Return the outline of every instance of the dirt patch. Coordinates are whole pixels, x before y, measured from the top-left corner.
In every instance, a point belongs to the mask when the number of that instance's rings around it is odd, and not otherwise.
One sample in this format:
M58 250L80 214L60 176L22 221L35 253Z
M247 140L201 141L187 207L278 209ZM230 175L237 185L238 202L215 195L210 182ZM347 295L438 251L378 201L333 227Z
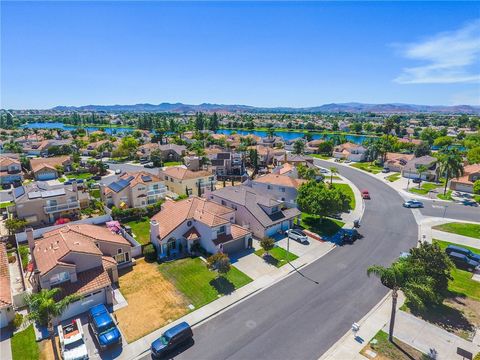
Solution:
M426 358L423 353L412 347L395 338L394 339L394 343L388 342L388 334L380 330L372 340L375 339L377 343L373 345L371 340L359 353L369 359L382 360L422 360ZM373 353L375 353L376 357L372 357Z
M188 300L176 289L174 285L161 274L156 263L148 263L141 259L137 263L131 271L122 274L119 278L120 291L128 302L128 306L116 311L115 314L122 332L126 338L127 342L131 342L155 330L180 317L188 312Z
M39 348L40 352L39 360L55 360L55 351L53 347L53 345L50 339L46 339L38 343ZM59 341L58 337L55 337L56 345L57 346L56 350L59 357L60 357L60 348Z

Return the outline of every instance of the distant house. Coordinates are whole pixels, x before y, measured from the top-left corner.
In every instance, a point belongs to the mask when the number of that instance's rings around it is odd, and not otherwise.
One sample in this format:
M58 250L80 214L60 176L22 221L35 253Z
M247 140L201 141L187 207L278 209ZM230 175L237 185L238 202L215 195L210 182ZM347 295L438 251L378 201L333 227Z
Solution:
M297 137L297 138L286 140L285 140L283 148L288 151L294 151L294 144L298 141L302 142L305 146L306 142L306 141L304 137Z
M11 184L15 182L21 182L23 177L22 174L22 170L20 162L13 154L10 156L0 155L0 184Z
M292 165L297 166L301 164L307 166L314 164L313 163L313 158L311 157L299 154L287 153L282 154L284 155L275 156L274 160L274 164L277 166L282 165L287 163Z
M415 157L413 154L409 154L395 153L388 152L387 154L386 152L386 160L384 164L384 168L388 168L391 171L397 172L401 172L406 164L410 161Z
M434 157L426 155L418 158L414 158L407 162L403 168L401 173L403 177L414 179L412 178L420 178L424 180L430 181L434 181L438 178L437 167L437 159ZM417 169L422 165L427 166L427 170L424 173L420 174Z
M5 243L1 242L0 245L0 328L3 328L9 325L13 320L15 316L15 311L13 306L13 302L11 290L9 267L8 256Z
M224 152L216 154L210 156L211 167L212 171L216 176L218 180L229 179L237 179L241 181L247 180L248 176L245 169L244 162L240 153L230 152Z
M299 217L301 213L297 208L282 209L286 206L282 201L277 200L273 195L266 194L259 190L243 185L226 187L207 194L208 199L217 203L235 210L236 212L236 223L243 227L248 228L256 237L261 238L275 235L285 231L293 227L295 219Z
M168 191L174 192L179 195L199 195L204 194L207 189L215 188L216 182L215 176L210 172L201 170L199 171L191 171L183 167L168 167L160 172L160 176L164 181ZM202 194L199 194L199 189Z
M42 140L44 141L36 142L27 142L23 144L23 151L26 155L37 156L43 156L48 154L48 149L51 145L51 141L49 140Z
M32 228L26 230L28 243L34 266L31 280L34 292L57 287L62 289L59 299L72 294L82 295L81 299L71 304L61 316L61 320L75 316L86 311L93 306L99 304L113 304L112 283L118 282L118 266L130 266L132 261L131 254L131 245L129 241L105 227L87 224L72 224L44 233L41 238L35 240Z
M326 141L321 139L318 139L307 142L305 149L305 153L310 154L318 154L319 152L319 147L321 144L325 142Z
M294 178L286 175L275 174L271 173L248 181L244 184L249 186L261 193L267 194L284 203L288 207L297 207L296 197L297 199L297 191L301 184L307 181L306 180Z
M191 253L195 248L200 246L210 253L216 253L220 251L228 254L242 250L251 245L251 232L247 229L235 224L235 210L195 196L190 198L175 202L169 200L162 205L162 210L151 218L150 237L152 244L156 247L159 258L170 257L175 257Z
M266 167L272 164L275 157L282 156L287 152L283 149L276 149L269 147L267 147L262 145L259 145L251 147L248 149L254 149L257 151L258 159L258 165L261 167Z
M65 171L70 171L72 162L69 156L57 156L59 157L41 158L34 158L30 159L30 163L31 169L36 180L40 180L43 181L55 179L59 177L59 173L56 167L61 167Z
M480 180L480 164L475 164L473 165L468 165L464 167L464 174L461 178L452 179L450 182L450 189L452 190L470 193L473 193L473 185L475 181Z
M281 146L284 144L283 138L277 136L273 136L271 137L265 137L261 138L261 140L256 143L259 145L264 146L272 148L274 147Z
M180 145L169 143L170 144L158 145L161 155L163 163L164 162L177 161L181 161L183 156L185 156L187 148L183 145Z
M159 177L146 172L137 172L135 173L124 173L118 180L113 182L108 185L101 185L101 200L108 206L114 206L118 208L133 208L144 207L148 205L153 204L166 197L166 187L164 182Z
M335 158L348 160L353 162L357 162L364 161L366 157L366 150L367 150L364 146L348 142L334 147L333 153L333 157Z

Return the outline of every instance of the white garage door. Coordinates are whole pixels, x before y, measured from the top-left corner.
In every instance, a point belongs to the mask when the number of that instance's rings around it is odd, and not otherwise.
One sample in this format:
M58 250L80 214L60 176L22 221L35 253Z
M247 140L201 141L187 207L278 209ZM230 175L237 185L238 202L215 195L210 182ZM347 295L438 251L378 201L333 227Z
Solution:
M80 300L76 302L71 304L63 314L61 319L62 321L87 311L92 307L96 305L106 303L105 289L102 289L95 292L86 296Z

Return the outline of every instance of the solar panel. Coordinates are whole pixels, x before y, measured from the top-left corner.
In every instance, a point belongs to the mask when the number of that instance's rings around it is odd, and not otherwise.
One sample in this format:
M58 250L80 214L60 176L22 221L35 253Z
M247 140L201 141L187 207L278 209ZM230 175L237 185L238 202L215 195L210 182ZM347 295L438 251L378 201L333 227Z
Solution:
M125 179L121 179L119 182L123 180L127 181L129 183L133 178L134 180L134 176L129 176L129 177Z
M122 188L117 182L113 182L108 185L108 186L111 190L117 193L121 191L122 189Z
M152 178L148 175L142 175L141 177L144 182L151 182L152 180Z
M19 187L14 189L14 194L15 198L17 198L25 194L25 190L23 186L21 186Z

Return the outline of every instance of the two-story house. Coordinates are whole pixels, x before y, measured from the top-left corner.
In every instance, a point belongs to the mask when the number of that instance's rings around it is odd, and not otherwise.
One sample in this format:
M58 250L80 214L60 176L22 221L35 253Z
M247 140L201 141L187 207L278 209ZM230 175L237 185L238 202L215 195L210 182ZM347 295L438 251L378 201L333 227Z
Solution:
M201 196L207 190L215 189L216 181L215 175L208 171L201 170L199 171L192 171L182 167L168 167L160 172L160 177L163 179L168 190L179 195L196 195Z
M54 223L58 218L66 218L75 219L79 217L80 209L89 206L89 196L88 192L79 190L76 183L69 185L63 185L51 186L42 182L34 182L14 189L12 192L15 205L15 211L18 218L26 220L30 225L46 225Z
M150 231L150 240L156 248L159 258L173 257L192 252L196 247L200 246L210 253L216 253L220 251L229 254L246 248L251 245L251 232L247 229L235 224L235 210L195 196L176 202L169 200L164 203L161 210L151 218Z
M464 167L464 174L461 178L452 179L450 183L450 189L452 190L470 193L473 193L473 185L475 181L480 180L480 164L474 164L472 165L468 165Z
M22 170L20 161L12 154L12 156L0 156L0 185L7 184L11 184L17 182L21 182L23 178L22 174Z
M298 190L301 184L305 183L306 180L294 178L290 176L271 173L258 177L253 180L247 180L244 184L256 190L260 193L267 194L284 203L288 208L297 207L297 201L296 201Z
M69 156L56 156L58 157L40 158L34 158L30 159L30 163L31 169L35 179L43 181L55 179L59 178L59 173L58 169L60 168L64 171L70 171L72 162Z
M335 158L348 160L354 162L359 162L364 161L366 157L366 153L367 149L364 146L348 142L334 147L333 153L333 157Z
M401 173L403 177L412 179L419 178L423 180L430 181L436 181L438 177L437 158L427 155L420 157L416 158L416 157L408 161L404 166ZM419 169L421 165L425 166L426 168L425 172L420 173Z
M414 158L416 156L413 154L407 154L397 153L387 152L385 157L386 157L385 163L384 164L384 168L386 168L390 170L391 171L397 172L401 172L406 164Z
M265 193L260 190L243 185L226 187L207 194L207 198L212 201L235 210L236 216L236 223L252 231L253 235L259 238L274 236L287 230L294 226L294 220L300 216L301 212L296 208L286 208L284 202L277 200L275 197Z
M210 156L211 167L212 171L216 176L217 180L232 179L236 179L240 181L245 181L248 177L246 173L244 162L241 154L233 152L222 152Z
M60 320L69 318L86 311L93 306L99 304L112 304L112 283L118 282L118 266L131 266L131 244L122 236L117 234L102 226L86 224L72 224L44 233L41 238L35 239L32 228L26 230L28 244L34 267L30 281L34 292L55 287L61 288L60 298L73 294L81 295L81 299L71 304L62 315Z
M118 208L133 208L144 207L155 203L162 199L164 199L167 191L164 183L159 177L147 172L138 172L134 173L124 173L118 180L106 185L101 185L101 190L100 192L102 201L108 206L114 206Z

